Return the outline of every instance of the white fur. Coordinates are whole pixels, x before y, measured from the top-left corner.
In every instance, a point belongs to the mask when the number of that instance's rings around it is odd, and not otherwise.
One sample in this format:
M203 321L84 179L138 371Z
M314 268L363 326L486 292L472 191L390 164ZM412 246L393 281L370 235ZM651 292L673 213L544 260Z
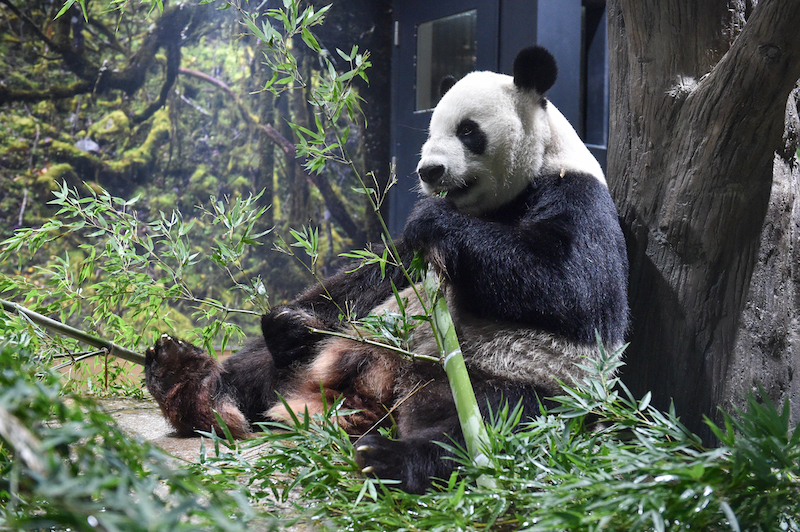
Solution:
M601 168L564 116L549 102L542 108L543 96L531 90L521 90L514 85L512 77L490 72L474 72L464 77L445 94L435 109L431 119L428 139L423 146L418 168L443 164L446 173L438 183L431 185L421 181L421 189L427 194L447 193L458 209L465 214L478 215L491 211L511 201L526 188L529 183L545 172L559 172L563 170L575 170L591 174L605 184L605 179ZM456 136L456 128L464 119L470 119L477 123L488 137L487 151L480 155L474 155L466 149Z
M600 357L597 346L573 342L541 330L514 323L478 318L459 311L449 296L448 304L467 366L481 371L488 375L516 383L533 384L553 395L562 393L559 382L570 384L587 376L587 372L579 365L589 365ZM409 341L409 348L416 354L439 357L438 346L429 323L423 323L415 328ZM412 288L407 288L400 293L407 316L424 315L424 310ZM393 296L373 311L379 314L384 311L399 312L399 304ZM407 366L402 371L414 373ZM613 350L620 346L606 346ZM422 287L417 288L424 294Z

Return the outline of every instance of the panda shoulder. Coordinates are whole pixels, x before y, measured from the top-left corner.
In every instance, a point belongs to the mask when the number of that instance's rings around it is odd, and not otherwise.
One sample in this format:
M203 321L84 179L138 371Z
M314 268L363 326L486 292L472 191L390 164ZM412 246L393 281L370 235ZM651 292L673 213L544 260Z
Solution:
M600 212L610 210L615 210L606 182L593 173L563 168L557 171L551 172L536 177L533 181L534 185L524 192L528 198L526 203L530 208L536 205L553 204L566 211L579 211L585 215L591 212Z

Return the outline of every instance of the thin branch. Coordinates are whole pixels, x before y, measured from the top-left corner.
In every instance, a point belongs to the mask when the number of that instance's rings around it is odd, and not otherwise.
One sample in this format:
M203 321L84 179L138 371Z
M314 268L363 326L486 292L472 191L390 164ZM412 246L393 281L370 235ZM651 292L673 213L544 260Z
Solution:
M373 346L386 349L410 358L428 361L430 362L441 363L440 358L420 354L409 351L396 346L391 345L366 338L362 336L357 336L339 332L314 328L313 327L308 329L312 333L331 336L351 340L355 342Z
M0 303L5 311L12 313L18 313L23 315L36 324L69 337L83 342L94 347L106 350L109 355L129 361L137 364L144 365L145 358L142 354L129 350L114 343L97 337L83 331L76 329L61 322L47 317L12 302L6 300L0 299Z
M16 452L20 459L36 474L42 476L46 475L47 470L43 462L39 457L42 456L42 446L39 440L19 419L4 408L0 406L0 436L11 445L12 449Z

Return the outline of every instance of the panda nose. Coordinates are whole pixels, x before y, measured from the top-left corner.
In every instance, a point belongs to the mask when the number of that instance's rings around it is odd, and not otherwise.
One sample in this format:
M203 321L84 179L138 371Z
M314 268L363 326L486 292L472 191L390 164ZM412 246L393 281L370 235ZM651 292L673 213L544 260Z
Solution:
M431 184L439 181L444 174L446 168L442 165L430 165L426 166L420 167L417 171L420 177L420 179L426 183Z

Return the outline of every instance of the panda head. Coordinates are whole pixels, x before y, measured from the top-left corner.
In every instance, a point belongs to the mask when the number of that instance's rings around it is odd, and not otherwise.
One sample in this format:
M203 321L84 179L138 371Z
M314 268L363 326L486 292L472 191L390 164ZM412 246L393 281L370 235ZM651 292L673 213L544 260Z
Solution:
M417 170L423 192L430 195L444 193L462 213L477 215L492 211L511 201L543 172L566 170L576 170L595 175L599 180L604 181L602 170L568 122L543 95L556 81L557 69L553 56L542 47L531 47L521 51L514 60L513 77L490 72L473 72L454 84L451 77L442 82L443 96L432 114L428 138L423 147Z

